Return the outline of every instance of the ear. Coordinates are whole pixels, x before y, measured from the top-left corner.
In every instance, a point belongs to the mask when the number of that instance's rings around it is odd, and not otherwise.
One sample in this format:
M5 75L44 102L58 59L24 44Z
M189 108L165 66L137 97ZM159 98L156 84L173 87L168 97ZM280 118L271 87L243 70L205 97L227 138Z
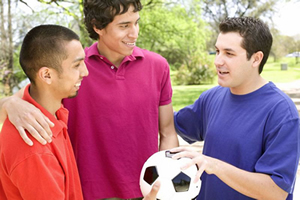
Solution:
M93 27L94 31L100 36L104 35L103 34L103 29L99 29L94 26Z
M252 55L253 57L253 67L257 67L258 68L264 56L263 52L261 51L259 51L257 52Z
M36 77L47 84L51 84L52 82L52 72L53 70L47 67L44 67L40 68L38 72L38 77Z

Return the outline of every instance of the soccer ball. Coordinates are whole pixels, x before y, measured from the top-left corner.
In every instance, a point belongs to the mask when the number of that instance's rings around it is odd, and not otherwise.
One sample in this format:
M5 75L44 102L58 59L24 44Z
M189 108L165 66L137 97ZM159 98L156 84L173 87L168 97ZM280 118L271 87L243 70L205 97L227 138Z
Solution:
M200 180L195 183L194 182L195 177L198 169L196 165L191 166L187 169L183 170L179 169L191 158L181 158L177 160L172 159L172 153L169 151L161 151L154 154L145 162L141 171L140 178L140 186L143 196L147 195L150 191L154 183L158 180L160 181L160 187L159 191L157 195L157 199L164 200L190 200L195 199L198 195L200 190L201 184Z

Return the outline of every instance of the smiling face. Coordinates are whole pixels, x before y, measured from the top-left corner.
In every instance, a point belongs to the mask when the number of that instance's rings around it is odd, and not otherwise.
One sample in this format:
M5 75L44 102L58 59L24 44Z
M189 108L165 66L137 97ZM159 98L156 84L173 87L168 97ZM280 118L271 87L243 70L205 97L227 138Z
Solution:
M232 93L237 94L244 94L248 92L252 89L252 85L256 83L252 80L258 79L259 75L257 68L257 64L255 61L255 53L248 61L247 57L247 53L245 49L241 47L241 44L243 39L238 32L229 32L227 33L220 33L217 39L216 46L216 53L215 64L218 75L218 84L221 86L230 88Z
M53 73L52 88L53 92L51 93L59 99L70 97L75 97L77 94L83 78L88 75L88 71L84 62L85 53L80 42L76 40L71 40L73 41L65 43L65 47L67 58L62 61L61 68L61 72L56 71Z
M125 56L131 55L135 46L136 41L138 37L139 30L139 26L138 22L140 17L138 12L134 12L134 7L131 5L126 13L120 15L116 15L113 21L107 25L104 29L98 29L94 28L99 35L100 36L99 41L98 50L99 48L100 53L110 60L113 64L118 65L122 61Z

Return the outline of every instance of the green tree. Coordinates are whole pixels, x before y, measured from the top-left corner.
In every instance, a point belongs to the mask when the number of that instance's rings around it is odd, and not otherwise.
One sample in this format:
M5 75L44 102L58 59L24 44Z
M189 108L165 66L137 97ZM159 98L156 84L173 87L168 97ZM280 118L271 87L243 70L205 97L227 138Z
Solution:
M208 41L208 46L210 50L214 50L215 39L217 36L219 23L224 19L230 17L239 17L248 16L260 18L271 21L272 16L275 11L275 5L281 0L215 0L217 1L209 0L195 0L199 2L203 1L202 7L203 11L203 15L205 19L209 24L212 31L212 39Z
M206 50L206 39L209 38L209 32L207 29L206 24L201 18L201 11L199 3L189 7L189 8L181 6L180 2L164 1L142 1L145 6L141 12L140 35L138 42L138 46L158 53L165 57L172 66L174 70L179 70L175 81L180 84L202 84L204 79L210 79L213 74L211 73L212 64L208 59L208 54ZM207 76L209 73L211 76Z

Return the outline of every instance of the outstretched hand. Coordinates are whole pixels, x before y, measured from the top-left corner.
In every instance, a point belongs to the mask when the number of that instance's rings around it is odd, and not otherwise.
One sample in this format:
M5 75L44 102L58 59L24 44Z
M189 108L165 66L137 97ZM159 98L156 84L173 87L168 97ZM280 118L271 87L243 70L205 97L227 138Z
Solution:
M172 159L179 159L184 157L192 159L190 161L185 164L182 168L184 170L196 164L198 168L198 171L194 180L195 183L199 180L203 172L206 171L206 173L211 174L212 162L212 158L209 157L204 155L201 153L194 150L190 148L182 147L178 147L170 150L171 152L175 153L172 157Z
M11 96L9 100L2 106L4 106L10 121L16 128L25 142L32 147L33 143L32 140L30 140L25 131L26 130L38 141L42 144L46 144L47 142L51 142L52 133L50 127L53 127L54 125L40 110L31 104L19 98L20 97Z
M152 187L151 191L142 199L145 200L156 200L156 196L159 190L160 186L160 182L156 182Z

